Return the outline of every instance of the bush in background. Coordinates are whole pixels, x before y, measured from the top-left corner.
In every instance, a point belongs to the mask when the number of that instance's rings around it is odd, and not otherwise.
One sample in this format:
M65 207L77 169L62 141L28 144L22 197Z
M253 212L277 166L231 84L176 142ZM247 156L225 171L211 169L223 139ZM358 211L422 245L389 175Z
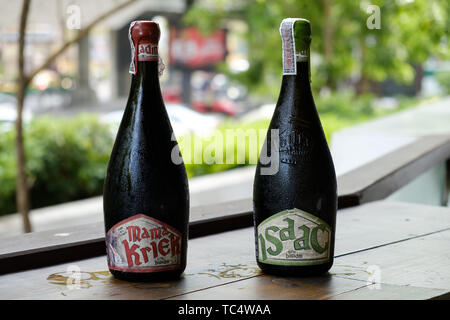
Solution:
M35 208L101 195L107 166L114 139L110 126L99 121L97 115L83 114L71 119L65 118L38 117L25 127L25 146L32 205ZM244 133L249 129L254 129L258 133L257 150L249 150L249 137L245 136L245 143L239 145L236 138L233 144L223 141L223 163L195 163L194 158L200 156L195 154L194 142L197 138L201 143L202 156L206 153L216 157L208 148L213 140L213 135L178 137L181 152L185 160L187 173L189 178L223 171L251 164L250 152L255 152L258 156L266 136L259 136L259 129L266 133L271 118L246 122L231 120L225 122L217 129L224 138L228 129L239 130ZM332 134L336 131L372 118L398 111L417 104L418 98L396 98L397 104L395 108L375 108L373 103L374 99L371 95L356 96L352 93L344 91L315 99L327 140L330 141ZM0 130L0 215L15 212L16 164L15 159L14 130L4 131ZM236 158L232 164L226 164L226 156L231 154ZM182 141L190 137L190 144ZM238 162L237 155L243 156ZM191 158L187 159L189 152Z
M450 94L450 71L443 71L436 74L436 78L438 82L442 88L444 92L444 94Z
M102 194L103 184L107 164L113 144L113 140L108 126L100 122L96 116L84 114L71 119L44 117L35 118L25 129L25 149L27 160L27 171L29 178L30 194L33 208L80 199ZM15 160L14 131L8 131L0 135L0 214L15 212L16 164Z
M178 138L180 148L186 168L187 174L189 178L202 175L215 173L243 166L256 164L257 158L251 158L252 154L258 156L265 138L265 135L270 122L270 118L251 122L233 121L226 121L214 132L205 136L197 136L193 135ZM222 144L222 161L218 160L220 156L215 154L215 151L210 150L215 138L215 133L217 137L223 137ZM212 163L208 163L204 161L201 163L196 163L195 158L201 156L204 160L205 154L211 155ZM228 141L227 134L228 130L237 135L241 134L244 136L234 137L234 141ZM199 150L201 155L195 154L195 143L202 146ZM234 160L232 163L227 163L227 157L232 156ZM254 139L256 137L255 144L250 143L250 139ZM258 134L260 129L265 133L262 135ZM189 139L190 144L183 141ZM250 133L255 133L254 137ZM239 144L238 140L243 142ZM249 149L252 147L257 149Z

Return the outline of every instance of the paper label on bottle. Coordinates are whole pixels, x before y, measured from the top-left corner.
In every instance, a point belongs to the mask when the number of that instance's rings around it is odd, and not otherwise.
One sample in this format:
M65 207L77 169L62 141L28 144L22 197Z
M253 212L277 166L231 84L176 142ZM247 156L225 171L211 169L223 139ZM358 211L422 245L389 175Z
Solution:
M280 26L280 33L282 40L282 48L283 70L283 75L297 75L296 64L295 46L294 29L294 24L296 19L292 18L288 18L283 20Z
M298 266L322 264L328 262L330 259L331 236L332 232L330 227L326 222L315 216L299 209L294 208L280 212L268 218L259 224L257 228L257 258L259 262L276 265L285 265Z
M307 49L297 51L295 40L294 31L294 26L295 22L301 20L306 20L299 18L286 18L281 22L280 29L280 33L282 40L282 48L283 70L283 75L297 75L297 66L295 62L308 61L309 53Z
M158 55L158 46L153 44L147 43L140 43L138 46L138 61L158 61L159 56Z
M136 21L132 21L134 22L131 22L129 27L128 36L130 44L131 50L131 61L129 71L129 73L136 75L136 67L137 69L135 58L135 48L134 43L131 36L131 31L133 27L136 23Z
M182 236L180 232L174 228L158 220L142 214L139 214L122 221L111 228L106 235L106 241L108 261L108 265L110 269L128 272L154 272L179 269L181 262L181 242Z
M128 33L129 43L130 41L131 55L131 61L129 69L129 73L136 75L137 71L137 65L138 61L158 61L158 72L159 76L162 76L165 66L163 59L159 56L158 51L158 46L154 44L146 43L139 43L137 49L131 36L131 31L133 27L136 23L134 20L130 25Z

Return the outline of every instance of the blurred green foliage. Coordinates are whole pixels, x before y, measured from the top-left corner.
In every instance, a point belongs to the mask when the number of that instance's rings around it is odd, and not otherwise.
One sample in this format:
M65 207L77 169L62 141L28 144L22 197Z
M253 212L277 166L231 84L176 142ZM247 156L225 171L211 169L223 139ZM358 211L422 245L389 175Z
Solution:
M334 90L349 81L361 92L370 91L362 84L370 82L380 82L388 78L404 83L412 83L415 75L413 65L421 65L428 57L435 55L446 59L450 56L448 40L450 2L446 0L374 0L370 1L336 0L299 1L291 0L227 0L203 0L194 2L183 19L186 24L198 26L203 32L209 32L231 20L242 20L248 25L248 29L243 35L249 46L248 58L250 66L247 71L236 74L231 73L224 64L220 69L236 80L246 85L252 92L268 97L276 96L281 74L282 57L281 52L281 39L278 31L280 23L285 17L300 17L308 19L311 23L313 38L311 46L312 82L314 91L326 86ZM380 29L368 29L367 21L373 12L368 10L370 4L380 7Z
M217 129L212 133L205 136L197 136L193 134L189 136L180 137L178 140L185 164L188 176L191 177L219 172L235 168L257 163L259 153L265 138L270 119L264 119L250 122L238 121L226 121Z
M181 137L178 139L188 175L190 177L219 172L251 164L256 164L251 156L255 153L258 157L271 119L267 118L249 122L237 121L224 122L216 132L216 136L225 138L221 152L223 163L196 163L195 160L196 153L204 156L205 153L214 155L216 154L207 150L214 140L214 133L205 137L197 137L193 135L189 137ZM366 94L357 96L353 91L348 90L335 93L326 97L320 97L316 99L316 104L327 141L330 143L333 133L341 129L375 118L383 116L409 108L420 103L420 99L416 98L400 96L396 98L398 105L390 109L377 108L374 104L375 98L372 94ZM234 132L241 132L243 143L239 145L236 140L230 142L226 137L227 130ZM226 154L233 154L237 161L237 154L242 156L240 164L236 161L231 164L226 164ZM254 132L257 137L257 143L250 144L250 138ZM196 138L198 146L202 148L197 148L198 152L194 152ZM188 138L189 143L185 143ZM250 147L257 148L252 150Z
M445 94L450 94L450 71L444 71L436 74L436 78L438 82L444 91Z
M112 148L113 140L108 126L102 123L93 115L84 114L71 119L41 117L35 118L25 129L25 149L27 160L27 165L26 169L28 174L32 206L34 208L85 198L101 194L106 170L106 166ZM15 212L16 167L14 142L16 133L12 130L0 134L0 214Z
M40 117L34 118L25 128L25 137L28 175L33 208L41 207L94 196L101 195L106 169L113 143L114 135L110 126L100 122L96 115L83 114L72 119L64 118ZM269 124L270 118L251 121L225 121L215 133L204 136L191 136L177 137L186 166L187 174L191 177L214 173L256 163ZM316 103L327 140L330 141L333 132L366 120L401 110L418 103L418 98L398 98L399 104L395 109L376 109L373 104L373 95L363 95L357 96L351 91L343 91L329 96L316 98ZM16 211L15 203L16 169L14 142L14 131L10 130L0 133L0 215ZM217 163L216 150L222 155L222 163ZM227 156L232 156L232 163L227 163ZM215 142L219 142L217 150L213 147ZM255 144L249 142L256 137ZM226 136L230 132L234 135ZM196 148L195 143L201 146Z

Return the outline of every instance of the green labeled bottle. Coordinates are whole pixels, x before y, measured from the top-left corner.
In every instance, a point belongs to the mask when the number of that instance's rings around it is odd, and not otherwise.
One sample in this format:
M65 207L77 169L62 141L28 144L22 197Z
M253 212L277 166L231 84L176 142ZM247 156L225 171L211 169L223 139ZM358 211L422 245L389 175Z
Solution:
M257 166L254 183L254 216L257 264L265 272L278 275L303 276L322 274L331 268L333 262L337 200L337 187L335 171L332 159L315 105L310 86L310 53L311 31L309 20L289 18L283 20L280 27L283 49L283 74L281 90Z

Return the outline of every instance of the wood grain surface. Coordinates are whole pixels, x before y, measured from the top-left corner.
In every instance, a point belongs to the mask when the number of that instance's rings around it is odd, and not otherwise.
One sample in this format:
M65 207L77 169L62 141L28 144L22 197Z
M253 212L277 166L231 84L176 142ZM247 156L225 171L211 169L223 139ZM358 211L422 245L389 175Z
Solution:
M147 283L130 283L114 279L107 270L106 260L103 256L0 276L0 299L216 299L220 300L233 299L249 300L260 299L432 299L450 298L450 209L446 208L391 202L375 202L339 211L338 218L335 263L327 275L308 278L280 277L263 274L256 265L253 228L241 229L198 238L189 241L188 266L182 278L174 281Z

